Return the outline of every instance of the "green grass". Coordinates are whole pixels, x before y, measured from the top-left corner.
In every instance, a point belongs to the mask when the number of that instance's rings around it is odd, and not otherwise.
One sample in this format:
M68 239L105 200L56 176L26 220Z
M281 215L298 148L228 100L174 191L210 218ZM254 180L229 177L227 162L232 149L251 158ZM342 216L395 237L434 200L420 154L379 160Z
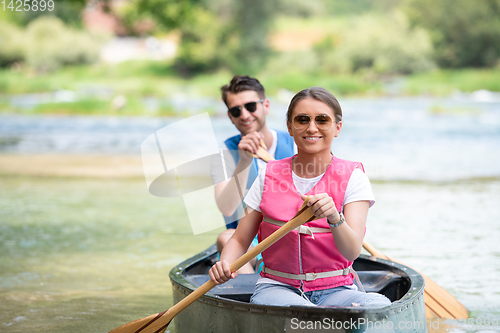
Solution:
M218 100L220 93L220 87L231 80L232 74L226 71L197 75L188 79L177 75L171 63L147 61L132 61L114 65L99 65L67 67L52 73L37 74L27 69L20 71L0 69L0 112L35 114L100 114L147 115L168 116L193 113L197 110L173 110L172 106L161 102L158 110L148 110L143 101L143 97L155 97L162 101L180 94L193 98L200 96L210 96ZM335 75L318 72L316 74L290 70L286 72L269 73L265 72L256 75L264 85L269 96L275 96L281 88L294 92L313 86L322 86L340 96L376 96L384 94L384 83L373 76L369 78L364 73L343 74ZM402 93L406 95L418 95L425 94L447 96L457 89L464 92L470 92L481 89L500 92L500 69L477 69L437 70L432 72L415 74L404 77ZM7 96L11 95L48 92L53 92L62 89L76 91L80 99L73 103L53 103L41 104L30 110L17 109L9 105ZM127 105L119 110L113 109L111 100L119 94L127 98ZM104 97L97 95L101 92L107 93ZM205 110L211 112L216 110Z
M455 90L459 90L465 92L471 92L482 89L493 91L500 91L500 68L490 69L469 69L444 70L440 70L428 73L421 73L410 75L405 78L405 93L412 95L428 94L441 96L450 94Z
M290 72L279 76L269 75L262 75L261 81L270 95L275 95L279 89L283 88L293 92L297 92L303 89L313 86L321 86L335 94L342 96L349 95L380 94L382 90L382 84L379 82L369 82L359 75L316 75Z

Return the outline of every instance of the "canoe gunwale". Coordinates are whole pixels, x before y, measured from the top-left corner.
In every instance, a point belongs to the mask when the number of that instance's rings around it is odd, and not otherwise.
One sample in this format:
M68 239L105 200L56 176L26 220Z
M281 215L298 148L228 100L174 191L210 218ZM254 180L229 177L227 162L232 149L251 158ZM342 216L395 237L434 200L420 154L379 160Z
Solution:
M264 306L235 300L208 293L196 301L209 305L232 310L282 316L288 317L312 319L324 317L326 311L331 315L335 315L336 317L357 318L365 317L371 320L381 320L404 313L413 307L423 304L424 290L424 280L422 276L411 268L405 266L394 262L365 255L361 255L358 260L383 266L386 270L406 275L410 280L410 288L403 297L393 302L390 306L382 307L318 307L292 306L287 307L277 306ZM173 290L187 296L189 293L198 288L184 277L183 272L198 263L206 260L216 252L215 244L204 251L183 262L171 270L169 276L171 280Z

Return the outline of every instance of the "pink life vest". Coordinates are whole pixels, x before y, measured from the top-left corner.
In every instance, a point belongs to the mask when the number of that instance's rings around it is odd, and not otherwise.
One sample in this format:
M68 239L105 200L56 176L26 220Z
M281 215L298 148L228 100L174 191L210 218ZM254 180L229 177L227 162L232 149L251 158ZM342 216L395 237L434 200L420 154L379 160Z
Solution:
M352 266L352 261L347 260L339 251L336 246L327 221L323 218L303 224L312 229L323 228L328 232L303 234L297 230L293 230L262 253L265 268L260 276L269 278L286 283L297 288L302 287L304 292L312 290L318 290L353 284L353 274L345 270ZM264 188L260 207L263 217L258 233L259 243L279 228L279 226L265 221L270 219L285 222L289 221L299 210L303 202L293 183L292 174L292 156L281 160L271 161L267 165ZM333 157L333 160L320 180L306 195L326 193L333 199L337 210L341 211L346 189L351 175L355 168L360 168L364 171L361 163L344 160ZM309 275L305 273L317 273L335 271L344 270L343 275L318 278L314 278L315 274ZM279 276L279 272L297 275L306 274L307 278L297 279ZM275 270L275 274L266 273L266 269ZM313 276L312 280L308 276Z

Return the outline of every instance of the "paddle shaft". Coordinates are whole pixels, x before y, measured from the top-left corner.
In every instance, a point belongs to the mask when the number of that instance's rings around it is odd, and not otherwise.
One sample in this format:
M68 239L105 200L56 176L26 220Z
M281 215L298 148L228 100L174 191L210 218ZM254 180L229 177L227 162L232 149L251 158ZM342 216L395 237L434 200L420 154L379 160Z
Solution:
M272 245L291 231L306 222L313 217L315 217L310 209L305 209L302 213L296 216L284 225L244 254L232 263L230 267L231 272L235 272L252 259ZM198 299L200 297L217 285L211 280L209 280L192 293L175 305L172 309L176 308L176 312L174 316ZM307 203L308 199L306 199L301 209L302 210Z
M110 333L160 333L164 331L175 316L217 285L211 279L166 311L140 319L112 330ZM309 199L307 198L296 216L257 245L241 256L230 265L231 272L235 272L252 259L272 245L292 230L305 223L315 218L315 216L310 209L306 205Z

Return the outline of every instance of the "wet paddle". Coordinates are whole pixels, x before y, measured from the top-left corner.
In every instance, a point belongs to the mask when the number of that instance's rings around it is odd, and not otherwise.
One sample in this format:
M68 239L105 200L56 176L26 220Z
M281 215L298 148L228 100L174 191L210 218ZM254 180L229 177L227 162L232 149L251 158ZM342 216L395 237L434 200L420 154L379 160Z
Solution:
M421 273L420 274L424 277L425 283L424 295L426 311L426 317L429 318L464 319L469 317L467 309L455 298L435 282ZM400 263L399 261L390 258L379 251L367 242L363 241L363 246L372 256Z
M274 160L274 159L269 153L265 144L263 140L261 139L259 148L255 154L253 154L247 151L247 153L256 158L259 158L266 162L269 162L270 160Z
M215 283L211 280L209 280L182 300L166 311L149 316L121 326L109 332L110 333L163 333L171 321L175 316L210 290L215 287ZM313 220L316 218L307 204L308 199L306 199L301 208L293 218L280 228L257 245L243 255L230 265L231 272L235 272L257 255L265 250L292 230L305 223Z

